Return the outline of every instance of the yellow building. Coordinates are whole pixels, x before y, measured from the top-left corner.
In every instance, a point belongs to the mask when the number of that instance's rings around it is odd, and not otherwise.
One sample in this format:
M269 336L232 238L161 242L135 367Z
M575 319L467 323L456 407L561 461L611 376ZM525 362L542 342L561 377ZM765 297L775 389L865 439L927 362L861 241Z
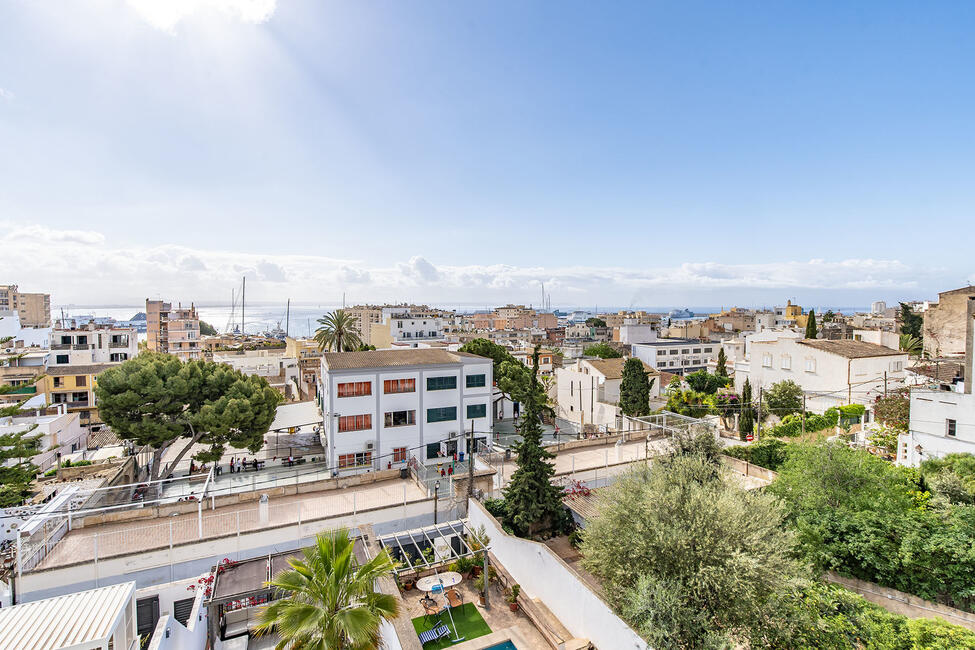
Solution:
M285 341L286 345L284 357L295 358L299 361L301 380L300 390L308 396L314 392L320 372L322 353L317 342L312 338L297 338L287 337Z
M98 374L119 364L104 363L100 364L57 366L50 366L37 384L39 393L45 393L47 404L66 404L68 412L75 412L79 414L82 426L98 430L103 423L98 414L95 396L96 378Z
M20 321L22 327L46 328L51 326L51 305L50 294L34 293L23 293L19 291L18 285L0 285L0 311L10 310L18 313Z

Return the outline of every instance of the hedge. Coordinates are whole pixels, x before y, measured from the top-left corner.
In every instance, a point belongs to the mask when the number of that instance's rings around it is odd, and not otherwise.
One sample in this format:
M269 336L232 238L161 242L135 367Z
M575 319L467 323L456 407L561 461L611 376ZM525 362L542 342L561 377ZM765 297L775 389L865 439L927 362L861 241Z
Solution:
M805 432L816 432L831 428L841 423L846 425L858 422L865 412L865 407L859 403L828 408L823 415L810 414L805 417ZM764 434L776 437L796 437L802 434L803 429L802 416L795 414L785 416L780 424L765 430Z

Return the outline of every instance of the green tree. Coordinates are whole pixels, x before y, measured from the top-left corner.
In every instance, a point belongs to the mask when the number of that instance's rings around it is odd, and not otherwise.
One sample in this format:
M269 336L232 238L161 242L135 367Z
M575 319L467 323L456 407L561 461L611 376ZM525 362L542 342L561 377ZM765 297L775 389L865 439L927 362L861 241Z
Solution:
M214 327L208 323L204 321L200 320L199 324L200 326L200 333L203 335L217 335L218 333Z
M782 525L785 513L775 498L761 492L742 490L715 470L714 464L698 455L686 455L632 470L621 476L598 496L597 514L588 521L582 535L583 566L603 581L605 595L623 616L655 648L697 648L722 646L761 623L774 596L795 587L802 568L792 555L793 537Z
M604 342L601 342L584 348L583 353L585 356L596 357L603 359L617 358L621 358L622 354L616 349Z
M726 387L730 380L725 376L713 375L704 370L699 370L685 376L685 380L693 391L709 395L713 395L720 388Z
M317 320L319 326L316 330L314 338L319 343L319 349L338 352L351 351L357 350L362 343L358 327L358 318L342 309L338 309Z
M607 327L606 321L600 318L596 317L591 317L585 320L585 325L589 327Z
M727 358L723 347L720 347L719 350L716 363L716 375L723 378L727 378L728 376L726 364L727 364Z
M538 348L536 347L533 356L533 365L531 373L531 385L524 402L520 426L521 441L513 446L517 456L517 466L503 492L509 515L508 521L519 534L533 537L538 533L545 533L557 526L563 521L565 513L561 490L551 483L555 471L554 464L549 461L555 456L541 445L542 437L541 419L543 404L538 401Z
M620 388L620 399L619 404L623 414L634 417L648 415L650 411L649 401L650 395L650 390L655 379L648 379L648 375L641 360L634 358L626 359L623 367Z
M19 430L0 434L0 507L19 506L30 493L30 486L36 475L37 469L30 460L40 452L40 434L32 434L38 425L34 424ZM22 402L0 407L0 419L16 416L21 413Z
M832 310L828 310L823 314L822 321L824 323L834 322L837 319L835 314Z
M358 345L357 351L376 351L377 349L375 345L367 344L362 344Z
M531 369L511 355L507 348L482 338L478 338L470 341L459 348L460 351L492 359L493 363L493 376L498 388L504 396L513 401L523 403L527 400L530 393L534 392L534 398L538 404L545 405L543 410L549 411L547 405L548 397L543 386L538 381L533 384Z
M158 478L162 470L161 459L164 452L179 439L188 441L169 466L174 467L196 442L207 445L207 449L194 455L197 460L208 462L219 459L227 445L255 452L261 448L282 396L262 377L245 375L229 366L200 360L182 361L174 356L158 353L143 353L137 357L107 370L98 376L96 392L101 417L119 437L153 449L152 477Z
M918 339L923 339L923 316L919 314L914 313L912 307L905 303L900 303L900 312L899 317L901 325L899 333L908 335Z
M754 412L752 404L752 388L749 379L746 379L742 388L741 402L742 406L739 418L739 435L742 440L746 440L747 435L753 433L754 429Z
M817 338L817 326L816 322L815 311L811 309L808 316L807 321L805 333L805 339L813 339Z
M803 389L792 380L783 380L772 385L767 391L763 393L763 397L771 413L782 418L790 414L802 412L803 400Z
M284 596L264 608L260 615L259 636L274 631L282 638L277 649L326 650L375 650L381 647L380 628L383 621L388 621L399 616L399 598L378 591L376 584L378 580L392 575L393 563L386 549L361 565L357 562L348 530L339 529L318 534L314 546L303 549L301 558L289 558L290 569L283 570L267 584Z

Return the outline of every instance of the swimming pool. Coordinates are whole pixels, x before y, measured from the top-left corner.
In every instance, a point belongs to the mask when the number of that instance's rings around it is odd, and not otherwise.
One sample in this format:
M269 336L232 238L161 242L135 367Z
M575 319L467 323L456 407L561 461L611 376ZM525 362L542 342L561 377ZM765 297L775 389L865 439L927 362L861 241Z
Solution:
M493 645L489 647L483 650L517 650L517 648L511 640L507 640L499 644Z

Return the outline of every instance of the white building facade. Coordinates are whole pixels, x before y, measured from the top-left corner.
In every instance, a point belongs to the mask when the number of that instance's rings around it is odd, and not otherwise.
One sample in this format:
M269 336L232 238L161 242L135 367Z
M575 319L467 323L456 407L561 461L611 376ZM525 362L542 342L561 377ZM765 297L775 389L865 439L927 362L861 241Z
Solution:
M51 334L51 345L50 366L86 365L109 363L120 363L133 358L138 355L138 334L134 329L109 326L100 326L90 323L85 327L76 329L65 329L55 328Z
M864 404L869 410L875 398L888 390L903 387L908 354L878 345L854 340L841 340L797 339L790 334L773 340L751 340L748 364L735 364L735 388L740 392L745 380L750 380L754 397L758 388L767 389L779 381L792 380L808 394L807 410L821 413L831 407L852 403Z
M660 338L652 342L632 344L631 351L633 356L640 359L649 366L660 371L665 371L675 374L685 374L705 369L709 361L716 360L721 344L713 342L701 342L701 340Z
M474 355L437 349L409 349L366 352L329 353L323 354L319 393L324 422L321 436L329 465L341 473L384 469L401 466L413 458L422 463L436 463L438 458L467 454L466 437L474 426L475 440L488 438L492 425L493 360Z

